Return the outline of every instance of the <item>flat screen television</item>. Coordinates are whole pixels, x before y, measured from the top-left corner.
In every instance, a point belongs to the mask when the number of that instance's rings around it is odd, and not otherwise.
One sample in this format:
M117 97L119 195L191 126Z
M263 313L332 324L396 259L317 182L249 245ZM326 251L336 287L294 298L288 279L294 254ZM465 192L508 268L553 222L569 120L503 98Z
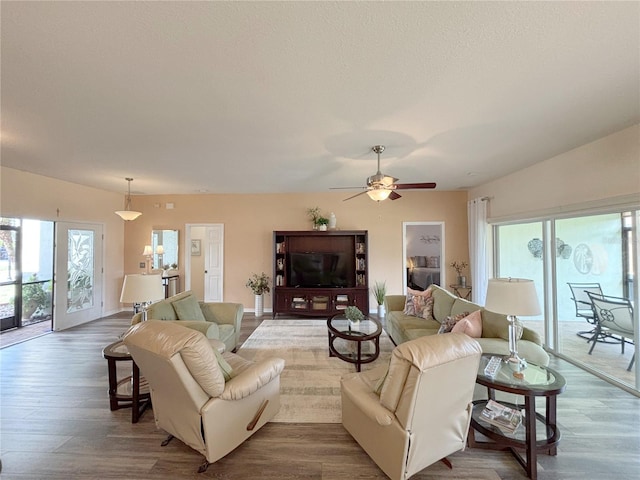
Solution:
M355 267L353 258L344 253L338 252L333 253L313 252L292 252L288 254L288 277L290 286L310 288L317 287L340 288L355 286Z

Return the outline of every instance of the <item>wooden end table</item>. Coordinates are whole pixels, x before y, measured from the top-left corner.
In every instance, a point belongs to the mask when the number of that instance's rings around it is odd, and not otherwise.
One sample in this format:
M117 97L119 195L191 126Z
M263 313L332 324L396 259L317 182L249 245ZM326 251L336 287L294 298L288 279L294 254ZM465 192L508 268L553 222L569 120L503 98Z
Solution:
M121 341L117 341L105 347L102 353L108 364L110 411L132 407L132 423L137 423L141 415L151 403L151 398L148 384L140 374L139 368L133 360L125 344ZM132 372L130 376L127 376L119 380L117 377L117 362L127 361L132 363Z
M374 361L378 358L380 352L379 339L382 329L381 323L373 318L366 317L355 326L341 313L331 316L327 321L329 346L329 357L335 356L346 362L352 363L356 365L356 370L360 373L362 364L370 363ZM363 352L362 347L365 342L371 342L373 350L372 352ZM347 348L335 346L336 339L341 339L346 340Z
M472 287L469 285L449 285L449 286L459 298L470 300L471 298Z
M486 376L483 371L492 355L482 355L476 382L487 387L489 399L495 399L496 390L524 396L524 407L525 415L523 419L524 429L521 425L513 434L508 434L481 419L481 414L488 400L476 400L474 404L468 440L469 447L503 450L509 450L523 467L528 477L534 480L537 478L537 453L557 455L557 446L560 440L560 432L557 425L556 412L556 396L565 390L566 384L564 377L551 368L530 364L522 372L525 378L519 379L513 376L513 371L509 364L503 363L497 375L493 378ZM535 397L546 397L546 410L545 415L536 412ZM490 441L476 441L474 430L487 437ZM505 402L498 402L504 405L519 410L523 407ZM539 436L536 422L540 422L543 428ZM522 449L525 453L524 457L519 453Z

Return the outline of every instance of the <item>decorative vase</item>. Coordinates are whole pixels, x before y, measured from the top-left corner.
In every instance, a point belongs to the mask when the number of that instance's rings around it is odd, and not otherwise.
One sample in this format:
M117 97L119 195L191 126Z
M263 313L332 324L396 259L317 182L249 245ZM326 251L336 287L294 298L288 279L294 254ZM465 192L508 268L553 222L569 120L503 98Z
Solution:
M335 214L332 211L329 218L329 221L328 228L334 230L332 229L336 229L337 221Z
M466 276L458 276L457 281L458 286L465 287L466 287Z
M358 320L350 320L349 318L349 326L350 330L358 331L359 329L360 321Z
M327 226L326 224L322 224L318 226L318 230L321 231L325 231L327 230Z
M384 305L379 305L378 304L377 309L378 318L382 319L384 318L386 313Z
M263 295L261 294L259 295L255 295L255 308L254 306L255 313L255 317L258 317L256 318L262 317L264 312L263 307Z

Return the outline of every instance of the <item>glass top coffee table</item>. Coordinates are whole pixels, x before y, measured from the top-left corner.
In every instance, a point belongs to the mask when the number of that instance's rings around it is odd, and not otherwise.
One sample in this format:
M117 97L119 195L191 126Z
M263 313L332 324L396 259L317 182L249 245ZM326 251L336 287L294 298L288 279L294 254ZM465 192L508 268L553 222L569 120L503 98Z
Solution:
M356 371L361 372L361 365L375 361L378 357L380 352L379 339L382 332L382 325L375 319L366 317L355 324L351 322L341 313L330 317L327 321L329 346L329 356L335 356L346 362L352 363L356 365Z
M529 478L537 479L537 452L557 455L557 446L560 440L560 432L557 426L556 411L556 396L565 390L566 384L564 377L551 368L529 363L527 367L514 375L514 371L509 364L503 362L495 378L485 375L484 370L492 355L482 355L477 376L476 383L486 386L489 399L495 400L495 390L524 396L524 413L523 424L512 433L507 433L484 420L481 414L489 400L476 400L474 404L468 440L470 447L506 450L510 451L526 471ZM535 397L544 397L546 401L545 415L536 412ZM522 406L500 401L502 405L518 410L522 410ZM486 437L491 441L476 441L475 430ZM543 427L537 433L537 422ZM520 453L523 449L525 453L525 458Z

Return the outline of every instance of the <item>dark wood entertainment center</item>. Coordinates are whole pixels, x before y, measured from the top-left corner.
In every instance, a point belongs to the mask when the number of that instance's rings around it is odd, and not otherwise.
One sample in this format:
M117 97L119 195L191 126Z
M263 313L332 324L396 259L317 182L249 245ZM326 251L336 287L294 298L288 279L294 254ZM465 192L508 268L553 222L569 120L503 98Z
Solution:
M280 313L309 316L318 316L327 317L340 312L350 305L355 305L366 315L369 311L368 260L368 234L366 230L333 230L329 231L273 231L274 268L273 309L273 317ZM341 272L339 283L346 282L346 286L320 284L316 285L295 285L291 269L291 258L301 254L333 254L348 264Z

